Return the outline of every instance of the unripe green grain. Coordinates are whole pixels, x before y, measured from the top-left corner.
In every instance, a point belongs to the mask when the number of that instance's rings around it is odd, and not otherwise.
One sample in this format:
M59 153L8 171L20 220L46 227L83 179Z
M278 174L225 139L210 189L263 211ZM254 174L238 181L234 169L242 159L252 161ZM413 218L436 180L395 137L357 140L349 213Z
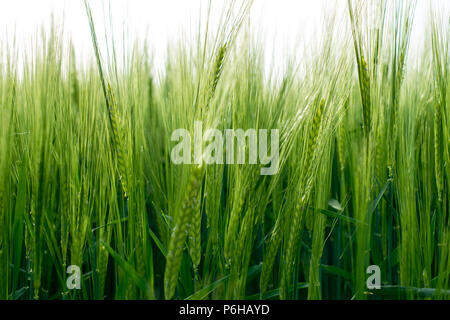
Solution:
M225 56L227 49L227 44L225 44L220 47L216 57L213 69L209 83L210 86L206 105L208 106L213 97L214 97L218 82L220 78L222 72L224 61Z
M311 161L313 157L314 152L316 148L316 144L318 139L321 122L325 105L325 101L321 99L319 106L313 119L313 125L312 125L309 137L305 163L307 164L308 172L311 168ZM305 179L305 177L302 178Z
M275 259L280 246L283 234L282 230L284 229L284 220L281 216L276 222L275 226L272 232L271 237L268 244L266 249L262 266L261 274L260 279L260 297L263 296L267 288Z
M385 147L383 143L382 138L381 130L379 129L377 134L376 149L376 177L380 186L381 187L384 183L386 179L386 173L384 159L384 154L385 150L384 147Z
M338 135L337 140L338 153L340 168L341 171L344 171L345 167L345 129L343 125L341 124L338 129L337 132Z
M301 185L305 187L310 181L307 182L311 176L312 163L315 150L316 150L316 146L319 134L321 122L325 105L324 100L320 100L319 106L313 119L313 123L308 140L307 150L305 164L307 169L302 172ZM311 230L313 221L311 212L306 212L306 225L310 231ZM308 188L305 188L305 194L309 192Z
M233 255L233 263L231 273L232 280L230 281L231 287L231 294L230 298L235 299L241 299L244 294L245 285L247 278L244 271L248 266L248 260L251 254L248 249L248 243L252 240L254 217L254 208L248 208L243 216L240 230L236 237Z
M114 93L109 84L108 85L107 92L109 104L108 109L110 117L110 121L113 135L113 143L114 145L118 163L119 174L119 178L121 182L123 191L126 198L128 195L127 168L123 143L123 138L118 111L118 108Z
M309 199L312 188L311 169L312 171L312 160L317 146L317 142L320 131L321 122L325 106L325 101L321 100L313 118L313 123L309 133L305 162L306 169L302 173L300 186L303 188L303 195L299 201L294 212L291 223L290 231L288 235L288 242L286 252L284 272L282 279L282 288L280 288L280 294L283 299L286 298L287 292L287 286L289 286L295 262L295 253L299 236L300 228L304 216L306 215L306 223L312 227L312 216L308 216L307 212L305 212L305 207Z
M235 193L234 205L231 210L228 225L225 236L224 249L224 255L227 267L229 267L232 262L232 258L234 250L235 241L239 225L241 213L244 203L245 198L238 190Z
M177 217L177 221L171 235L166 260L166 266L164 276L165 299L171 299L175 293L176 286L179 272L182 260L182 256L184 247L184 243L190 222L191 224L193 212L197 206L198 196L201 187L202 179L202 167L195 167L190 176L186 192L186 196L184 199L180 213Z
M442 152L443 148L442 135L443 134L442 129L442 123L441 108L438 106L435 111L434 124L434 141L435 171L436 183L438 194L438 201L442 203L442 196L444 184L443 165L443 159Z
M97 268L99 280L100 294L102 298L103 296L105 287L107 271L108 261L108 253L104 245L100 245L99 247L98 258Z
M191 221L188 229L189 233L189 250L193 265L194 269L197 270L199 264L201 259L201 225L202 217L200 195L199 191L196 202L196 206L193 212Z
M136 255L136 259L137 269L138 273L142 276L145 276L145 264L144 243L144 236L140 227L136 231L135 235Z
M360 86L362 103L363 111L363 118L364 130L367 135L371 128L371 109L370 105L371 101L370 92L370 79L367 65L364 56L361 56L361 60L359 68L360 68Z
M302 198L296 206L292 219L291 224L290 231L288 235L287 233L288 240L284 262L282 266L282 276L280 290L280 298L283 300L287 298L288 288L291 283L292 275L294 269L295 263L295 252L297 248L297 244L299 240L301 231L301 227L303 223L305 210L304 209L306 202L306 197L302 197Z

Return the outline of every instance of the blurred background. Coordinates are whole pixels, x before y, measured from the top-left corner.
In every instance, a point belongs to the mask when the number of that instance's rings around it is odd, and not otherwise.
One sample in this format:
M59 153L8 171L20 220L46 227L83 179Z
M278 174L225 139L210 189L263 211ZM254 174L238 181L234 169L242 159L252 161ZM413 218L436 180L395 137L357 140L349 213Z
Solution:
M178 40L192 39L197 33L200 21L205 22L209 0L97 0L90 1L98 33L107 30L108 36L112 36L116 45L120 50L132 45L136 39L147 40L157 69L162 69L165 59L168 45ZM340 18L344 20L348 19L346 8L347 0L254 0L250 22L251 28L265 47L265 60L268 68L281 68L287 56L300 54L302 48L307 47L311 39L316 38L322 29L325 15L339 7L342 13ZM91 40L83 0L17 0L13 1L3 0L0 4L0 43L5 44L5 39L10 47L13 42L16 47L28 46L40 35L41 27L49 27L53 16L57 26L63 26L63 38L72 41L78 56L87 57L92 56ZM414 25L412 32L411 52L412 56L423 45L426 32L425 27L429 14L430 0L418 0ZM210 14L212 23L219 21L227 0L214 1ZM444 10L450 10L450 1L446 0L435 1ZM237 4L244 1L236 0Z

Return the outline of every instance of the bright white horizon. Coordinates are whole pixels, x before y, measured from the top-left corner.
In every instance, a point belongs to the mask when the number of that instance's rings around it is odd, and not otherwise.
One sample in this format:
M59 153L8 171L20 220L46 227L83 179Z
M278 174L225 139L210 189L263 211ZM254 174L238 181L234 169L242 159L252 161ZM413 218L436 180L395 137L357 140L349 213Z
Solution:
M155 63L160 68L164 63L168 45L179 39L182 34L188 38L193 36L197 30L200 5L206 6L207 0L105 0L90 0L97 29L102 31L104 14L110 3L114 25L116 45L120 47L122 43L123 30L127 30L130 36L142 38L146 37L151 47ZM250 19L253 30L257 30L266 48L267 64L282 66L282 60L286 57L285 52L293 52L296 47L305 43L316 34L315 30L321 26L324 12L334 4L345 5L347 0L255 0L251 13ZM38 35L41 26L48 26L52 13L57 23L64 25L64 41L72 41L78 55L84 57L92 57L92 45L83 0L17 0L13 1L1 1L0 6L0 40L15 38L19 45L29 44ZM421 49L425 35L425 24L428 18L428 0L418 0L411 42L411 51ZM441 0L444 10L450 10L450 1ZM221 7L222 1L213 1L213 6Z

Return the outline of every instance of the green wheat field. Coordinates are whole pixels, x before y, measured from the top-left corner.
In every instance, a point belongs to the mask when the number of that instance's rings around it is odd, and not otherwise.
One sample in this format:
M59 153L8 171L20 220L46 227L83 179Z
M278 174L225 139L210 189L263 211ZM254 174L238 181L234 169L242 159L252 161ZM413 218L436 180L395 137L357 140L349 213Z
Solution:
M439 1L431 1L423 43L418 54L410 52L411 29L415 18L415 0L345 1L342 10L337 8L323 20L324 31L311 39L300 58L287 57L281 74L265 70L264 49L247 22L252 1L227 1L218 27L204 25L192 41L179 41L169 48L163 72L155 72L147 42L138 40L123 58L111 40L106 50L100 43L98 25L86 0L84 22L90 27L92 58L86 64L76 59L77 48L64 40L57 24L39 34L30 51L19 51L11 41L0 45L0 299L420 299L450 299L450 80L450 12L439 9ZM173 130L184 128L194 134L194 121L202 121L205 128L230 129L279 129L279 158L277 174L260 175L261 164L175 164L171 159ZM68 287L69 266L80 267L79 289ZM380 287L368 286L371 266L379 267ZM20 68L16 57L25 57Z

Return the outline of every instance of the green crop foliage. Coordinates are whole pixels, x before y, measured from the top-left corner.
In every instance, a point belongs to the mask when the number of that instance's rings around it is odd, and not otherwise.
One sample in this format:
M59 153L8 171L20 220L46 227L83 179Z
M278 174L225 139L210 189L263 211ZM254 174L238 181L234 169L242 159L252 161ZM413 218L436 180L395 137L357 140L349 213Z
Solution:
M108 41L108 52L102 52L96 33L96 22L86 1L86 23L91 28L93 58L84 65L75 60L77 48L64 41L57 24L44 31L19 69L16 58L22 54L12 43L0 45L0 299L450 299L450 109L448 105L450 90L450 13L440 9L439 1L431 1L425 40L419 53L410 54L409 46L415 15L415 0L348 1L324 19L324 32L306 46L301 59L287 59L283 72L267 72L262 43L247 24L252 1L228 1L219 24L200 27L195 41L183 41L170 47L164 71L156 74L146 42L136 42L120 66L113 40ZM175 164L170 157L176 143L170 138L175 129L185 128L193 138L197 120L224 133L228 129L279 129L279 166L275 175L260 175L261 164L207 163L200 155L193 164ZM381 289L367 288L367 268L373 264L380 267ZM66 283L70 264L81 267L80 289L69 289Z

